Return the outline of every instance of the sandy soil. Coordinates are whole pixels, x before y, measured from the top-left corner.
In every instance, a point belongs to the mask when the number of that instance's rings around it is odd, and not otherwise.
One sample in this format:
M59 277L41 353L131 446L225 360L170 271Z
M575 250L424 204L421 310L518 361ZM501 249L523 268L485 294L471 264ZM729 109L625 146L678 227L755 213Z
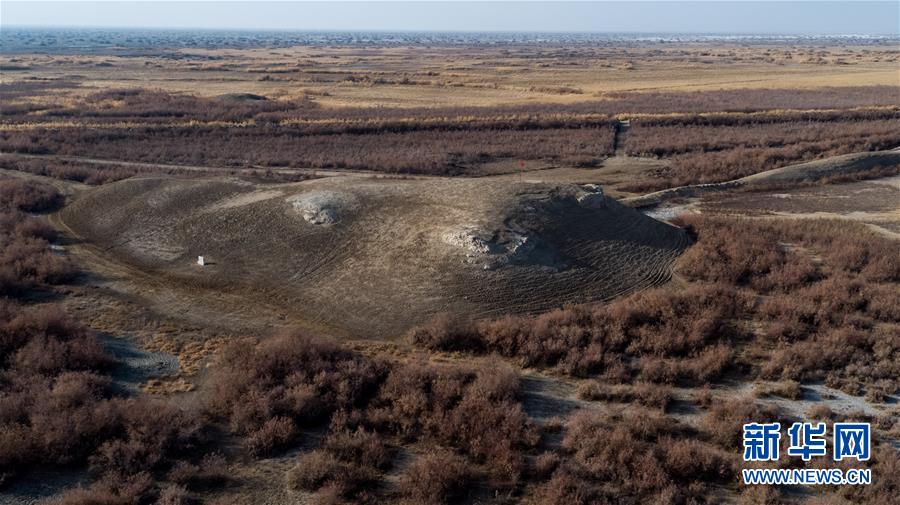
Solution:
M694 210L705 213L780 218L826 218L843 219L863 222L885 236L900 239L900 175L884 179L763 192L740 192L709 195L694 206Z
M670 43L659 45L577 47L563 46L502 46L473 53L470 47L414 46L380 47L348 47L302 46L278 49L177 49L166 55L130 54L126 56L80 54L76 56L25 54L0 56L0 63L23 69L6 72L10 81L81 76L84 85L72 91L72 95L83 95L97 89L144 87L198 93L208 96L247 92L272 97L287 97L307 94L326 107L390 105L400 107L518 104L550 102L565 103L593 100L613 91L706 90L745 88L798 88L884 84L897 85L897 56L896 47L795 45L771 45Z
M58 220L113 261L157 277L158 301L185 287L199 301L214 293L214 300L274 307L273 311L305 326L350 336L392 337L442 311L480 318L510 312L536 312L571 303L610 298L667 281L672 262L689 243L685 234L599 194L595 187L485 179L394 180L334 177L291 184L258 186L234 179L137 178L83 192L59 216ZM203 269L194 264L199 254L212 262ZM240 318L242 311L229 311L230 318ZM181 310L201 310L193 302Z

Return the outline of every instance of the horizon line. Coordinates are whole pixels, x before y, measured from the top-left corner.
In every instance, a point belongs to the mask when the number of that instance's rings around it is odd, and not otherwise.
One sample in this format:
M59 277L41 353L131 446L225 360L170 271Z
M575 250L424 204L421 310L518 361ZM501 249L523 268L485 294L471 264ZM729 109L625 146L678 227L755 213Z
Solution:
M115 30L189 31L225 31L287 33L424 33L447 34L574 34L605 35L687 35L720 36L726 35L737 36L790 36L900 38L900 33L873 33L869 34L846 32L746 32L712 31L707 32L695 31L629 31L541 30L480 30L450 29L442 30L399 28L395 29L385 28L361 28L357 29L337 28L258 28L236 27L146 26L80 25L47 25L7 24L0 22L0 31L4 28L33 29L70 29Z

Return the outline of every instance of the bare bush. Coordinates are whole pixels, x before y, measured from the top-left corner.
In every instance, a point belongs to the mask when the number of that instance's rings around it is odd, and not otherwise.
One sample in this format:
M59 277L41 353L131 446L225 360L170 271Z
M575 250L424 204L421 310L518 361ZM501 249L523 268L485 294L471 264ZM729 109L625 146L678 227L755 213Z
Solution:
M339 465L338 460L328 452L323 450L318 450L302 454L295 465L287 474L288 484L290 488L295 489L311 491L317 490L326 484L328 480L336 471Z
M754 402L748 398L737 398L713 403L701 423L704 430L711 435L712 439L723 447L729 449L740 447L742 436L742 424L754 422L760 423L777 421L779 417L779 411L773 404L763 405Z
M292 442L296 436L295 427L311 426L326 421L335 410L351 408L373 395L383 367L343 348L334 343L299 332L287 332L255 345L252 341L238 341L221 351L219 364L211 381L207 403L213 412L226 416L233 432L250 436L248 448L251 452L262 453Z
M44 212L54 210L62 204L63 200L62 195L54 188L45 184L17 179L0 179L0 209L5 211L16 210L27 212Z
M438 505L457 502L464 497L471 490L472 474L466 462L449 452L433 451L419 457L411 464L402 477L399 487L401 494L412 502L426 505Z

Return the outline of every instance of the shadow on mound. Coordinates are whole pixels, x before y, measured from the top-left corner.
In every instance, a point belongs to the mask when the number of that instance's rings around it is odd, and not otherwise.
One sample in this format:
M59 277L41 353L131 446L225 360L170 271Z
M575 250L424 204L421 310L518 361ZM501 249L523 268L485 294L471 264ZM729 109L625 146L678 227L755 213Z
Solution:
M674 261L690 242L685 233L604 196L597 186L537 184L475 179L380 180L357 177L336 177L289 184L260 186L237 180L134 179L103 186L83 195L61 213L62 220L77 233L126 262L194 286L235 291L249 299L276 305L303 320L344 334L365 337L392 337L442 311L474 317L545 310L565 304L608 299L667 281ZM199 254L217 259L215 265L199 268L194 261Z

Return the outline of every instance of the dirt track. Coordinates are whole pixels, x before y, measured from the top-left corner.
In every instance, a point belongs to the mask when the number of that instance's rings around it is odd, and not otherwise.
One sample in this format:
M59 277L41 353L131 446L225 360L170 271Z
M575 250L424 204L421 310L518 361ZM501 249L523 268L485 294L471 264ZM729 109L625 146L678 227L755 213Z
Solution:
M637 208L655 206L672 199L696 197L704 194L721 192L738 188L763 187L779 184L795 184L807 181L816 181L834 176L851 174L879 166L900 165L900 148L892 150L849 154L784 167L767 171L726 182L683 186L659 191L636 197L623 199L623 203Z

